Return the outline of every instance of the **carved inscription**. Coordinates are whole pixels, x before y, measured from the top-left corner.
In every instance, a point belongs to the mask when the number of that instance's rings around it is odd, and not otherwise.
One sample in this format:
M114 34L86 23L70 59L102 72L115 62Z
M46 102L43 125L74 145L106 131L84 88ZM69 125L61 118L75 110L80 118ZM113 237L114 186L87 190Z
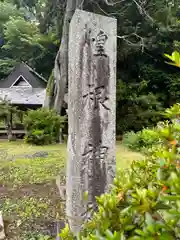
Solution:
M102 30L100 30L96 37L92 38L91 35L91 28L90 30L86 24L85 40L85 44L88 46L87 50L88 60L86 65L89 66L85 69L88 73L88 79L86 79L86 90L83 96L85 103L86 103L88 99L93 105L94 109L99 109L100 105L106 110L110 110L110 107L109 109L108 104L109 96L108 98L109 90L108 92L109 84L110 71L109 66L109 58L105 52L105 44L108 38L107 34ZM93 47L91 43L92 42L94 42L94 51L92 51Z
M95 42L95 54L93 55L100 56L105 55L106 57L105 50L104 46L108 38L107 34L105 34L103 30L100 30L100 31L95 38L92 39L93 42Z
M88 144L88 146L87 147L82 155L82 165L81 178L84 188L84 190L88 189L89 197L88 202L91 203L96 202L95 197L98 196L104 192L104 189L106 182L105 176L106 172L105 168L106 164L105 160L107 155L108 149L108 147L100 145L99 146L95 146L92 144Z
M87 150L81 155L84 157L88 157L89 160L97 160L104 161L104 160L107 154L108 148L109 147L103 146L97 146L99 147L94 146L91 144L88 145L88 150Z
M88 87L88 93L84 94L83 97L85 101L88 99L94 103L94 107L96 110L99 106L100 103L104 109L109 110L111 109L106 105L106 101L110 99L106 96L105 91L105 87L103 86L95 87L95 84L89 84Z
M104 146L102 146L96 147L91 144L89 144L87 148L83 154L82 153L83 160L82 165L83 163L83 170L87 170L88 172L88 176L91 177L92 175L92 169L94 165L94 161L99 161L101 165L102 164L103 164L104 161L105 163L105 159L107 155L108 147Z

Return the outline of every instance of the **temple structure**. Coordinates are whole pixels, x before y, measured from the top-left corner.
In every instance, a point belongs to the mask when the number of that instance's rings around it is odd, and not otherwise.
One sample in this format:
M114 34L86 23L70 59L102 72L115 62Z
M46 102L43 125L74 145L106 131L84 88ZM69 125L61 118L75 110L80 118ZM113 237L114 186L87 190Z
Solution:
M0 98L8 101L12 104L24 109L35 109L40 107L43 105L45 97L47 81L40 75L27 65L25 63L21 63L16 67L14 69L10 74L8 77L3 80L0 81Z
M44 103L46 92L46 88L47 82L44 78L31 68L27 65L24 62L15 67L8 77L0 81L0 101L6 101L15 106L19 109L23 111L27 111L29 109L37 109L42 107ZM25 132L22 122L17 122L19 123L13 121L13 134L17 136L24 136ZM6 135L7 127L1 121L0 128L0 136ZM13 119L13 115L11 118Z

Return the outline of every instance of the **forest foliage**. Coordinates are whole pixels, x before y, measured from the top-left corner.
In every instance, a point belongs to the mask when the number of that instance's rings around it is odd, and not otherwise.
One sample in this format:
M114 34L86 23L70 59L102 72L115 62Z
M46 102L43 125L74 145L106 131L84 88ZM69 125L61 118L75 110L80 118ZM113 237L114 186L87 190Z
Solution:
M128 0L112 5L103 0L94 1L92 0L86 0L82 2L84 10L91 11L112 17L116 17L118 22L118 27L117 72L117 134L121 134L130 130L138 131L145 127L149 127L154 125L163 118L160 113L163 109L169 107L180 100L180 73L179 69L172 65L167 65L167 54L171 57L172 51L180 51L180 7L180 0L170 1L163 0L143 1L134 1ZM60 42L63 23L63 18L65 10L65 1L61 0L56 1L38 0L29 1L25 0L0 0L0 80L7 76L14 66L21 62L25 62L48 80L52 72L56 55Z

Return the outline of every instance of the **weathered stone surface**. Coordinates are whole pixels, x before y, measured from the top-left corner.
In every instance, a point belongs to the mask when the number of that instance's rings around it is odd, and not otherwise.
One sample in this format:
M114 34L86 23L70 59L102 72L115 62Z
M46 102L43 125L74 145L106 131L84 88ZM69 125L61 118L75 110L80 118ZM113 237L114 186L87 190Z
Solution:
M66 210L70 225L74 233L78 232L87 208L87 201L84 200L84 193L88 191L88 204L95 205L95 196L98 196L106 191L111 183L115 175L115 125L116 79L116 36L117 26L116 19L103 16L79 10L77 10L74 15L70 25L69 56L69 81L68 86L69 90L68 101L68 115L69 125L68 148L67 181L67 205Z
M2 213L0 210L0 240L6 239L5 238L4 225L3 220Z

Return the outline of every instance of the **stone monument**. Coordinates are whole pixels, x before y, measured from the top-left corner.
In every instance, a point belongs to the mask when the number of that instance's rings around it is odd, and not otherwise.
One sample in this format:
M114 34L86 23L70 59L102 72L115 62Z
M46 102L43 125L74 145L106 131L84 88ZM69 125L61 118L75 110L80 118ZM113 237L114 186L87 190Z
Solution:
M69 90L68 97L68 116L69 124L68 147L68 151L66 199L66 212L69 223L72 230L75 234L80 230L81 225L84 221L88 206L96 206L96 197L107 191L115 176L115 127L116 105L116 46L117 26L116 19L103 16L80 10L76 10L70 25L69 52L69 79L68 86ZM89 193L86 201L84 197L85 193Z
M6 235L5 237L4 225L3 220L2 213L0 210L0 240L1 240L5 239Z

